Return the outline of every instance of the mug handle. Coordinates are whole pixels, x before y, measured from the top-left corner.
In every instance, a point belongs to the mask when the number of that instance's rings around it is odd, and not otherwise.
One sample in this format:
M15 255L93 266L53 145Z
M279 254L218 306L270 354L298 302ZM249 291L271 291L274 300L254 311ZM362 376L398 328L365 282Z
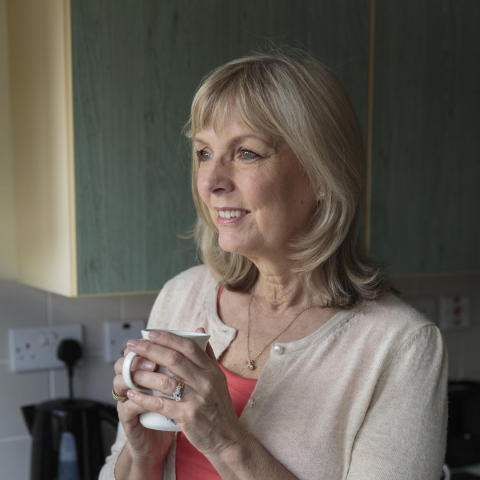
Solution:
M131 365L134 359L138 354L132 351L126 355L123 365L122 374L127 385L127 386L133 390L141 392L149 395L153 395L153 390L140 387L134 384L131 377Z

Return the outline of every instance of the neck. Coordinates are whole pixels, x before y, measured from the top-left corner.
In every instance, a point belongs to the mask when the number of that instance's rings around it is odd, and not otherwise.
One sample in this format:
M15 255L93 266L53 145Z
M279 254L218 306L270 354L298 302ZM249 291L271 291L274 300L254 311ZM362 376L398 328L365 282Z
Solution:
M289 269L282 272L260 271L259 277L255 286L254 296L254 300L260 308L265 314L275 316L284 314L290 309L299 310L313 304L318 304L322 303L319 295L307 290L297 275L293 274Z

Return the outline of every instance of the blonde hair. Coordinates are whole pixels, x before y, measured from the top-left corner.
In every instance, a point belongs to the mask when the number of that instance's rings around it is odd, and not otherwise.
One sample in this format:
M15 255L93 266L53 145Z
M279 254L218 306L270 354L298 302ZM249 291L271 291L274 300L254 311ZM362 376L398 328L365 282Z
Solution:
M218 68L208 75L199 87L193 100L190 119L186 127L186 134L190 139L211 123L216 130L235 110L248 128L286 141L297 157L308 176L315 192L320 193L322 198L308 228L293 244L293 271L300 276L307 288L313 289L324 297L326 306L344 307L354 305L362 298L373 299L390 288L377 265L370 261L359 238L366 163L362 131L350 100L338 77L329 69L303 52L287 53L280 52L273 54L257 54L232 61ZM246 257L222 250L218 243L218 230L197 190L198 160L193 150L192 179L192 192L198 216L194 234L202 259L221 279L229 290L248 291L258 279L258 268Z

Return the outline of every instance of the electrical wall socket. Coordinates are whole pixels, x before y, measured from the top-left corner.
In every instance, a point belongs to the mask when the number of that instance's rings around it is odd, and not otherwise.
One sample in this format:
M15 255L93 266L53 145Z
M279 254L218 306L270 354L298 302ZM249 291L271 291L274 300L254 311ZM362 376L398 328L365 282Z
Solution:
M442 297L440 300L440 329L443 331L456 330L468 327L470 323L470 299L465 296L457 296L453 297Z
M10 368L11 372L18 372L38 370L65 368L65 364L57 358L57 350L61 341L65 339L73 339L82 344L83 340L82 325L68 325L66 326L54 326L34 328L10 329L9 334Z
M137 319L120 322L111 322L109 321L104 323L105 343L105 363L115 363L121 356L122 358L128 340L134 338L142 338L141 331L145 326L145 321Z

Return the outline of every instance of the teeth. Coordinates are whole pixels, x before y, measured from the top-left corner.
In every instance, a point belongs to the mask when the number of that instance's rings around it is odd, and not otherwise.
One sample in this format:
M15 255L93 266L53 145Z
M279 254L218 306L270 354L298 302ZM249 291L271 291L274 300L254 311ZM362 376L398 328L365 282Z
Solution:
M231 211L219 211L219 216L222 218L231 218L240 217L244 215L246 215L247 211L233 210Z

